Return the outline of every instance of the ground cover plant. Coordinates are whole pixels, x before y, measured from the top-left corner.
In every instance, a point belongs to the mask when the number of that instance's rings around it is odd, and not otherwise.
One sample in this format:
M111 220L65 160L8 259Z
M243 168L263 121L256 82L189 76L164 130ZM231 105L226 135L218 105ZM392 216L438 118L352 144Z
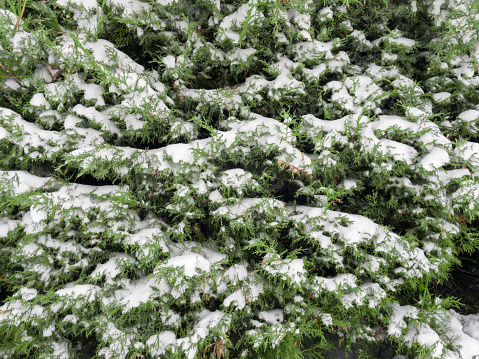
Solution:
M371 346L389 344L399 358L473 358L479 354L479 313L461 315L459 299L434 293L431 288L447 278L461 253L478 253L479 152L478 1L327 0L219 1L60 0L28 1L0 0L0 73L2 77L0 104L0 334L0 354L7 358L281 358L327 357L333 347L348 349L355 344L363 357L373 357Z

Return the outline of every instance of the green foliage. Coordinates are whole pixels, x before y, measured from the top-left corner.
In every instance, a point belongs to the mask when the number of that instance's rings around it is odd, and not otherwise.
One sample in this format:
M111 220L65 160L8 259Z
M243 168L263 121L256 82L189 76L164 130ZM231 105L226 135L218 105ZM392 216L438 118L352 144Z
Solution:
M360 357L372 357L371 348L387 340L398 354L438 358L459 352L451 331L447 309L460 308L460 298L433 295L431 287L449 275L461 252L473 253L478 249L477 222L477 124L477 19L478 0L433 14L431 4L420 1L412 5L397 0L343 1L286 0L238 2L136 2L134 11L103 0L96 6L57 5L55 1L23 2L0 1L0 76L6 80L0 94L0 260L1 264L0 353L11 357L67 357L272 358L326 357L336 346L349 351L356 343ZM437 342L426 346L415 334L434 333Z

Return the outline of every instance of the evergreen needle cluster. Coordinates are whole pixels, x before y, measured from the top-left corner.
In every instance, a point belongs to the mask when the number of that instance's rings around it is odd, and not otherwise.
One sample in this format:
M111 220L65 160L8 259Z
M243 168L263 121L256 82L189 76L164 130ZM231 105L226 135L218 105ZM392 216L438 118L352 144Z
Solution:
M361 357L373 357L373 347L391 346L397 358L472 358L479 354L479 314L459 315L460 300L432 292L432 285L447 279L461 252L474 253L478 246L479 170L479 71L478 67L479 1L460 0L227 0L128 0L0 0L0 358L296 358L327 357L334 348L358 350Z

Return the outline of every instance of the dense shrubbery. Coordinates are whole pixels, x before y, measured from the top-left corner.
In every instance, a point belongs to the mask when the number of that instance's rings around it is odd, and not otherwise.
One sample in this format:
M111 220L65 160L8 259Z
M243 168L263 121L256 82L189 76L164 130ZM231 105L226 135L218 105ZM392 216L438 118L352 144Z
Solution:
M377 0L358 2L286 0L280 1L110 1L62 0L24 3L0 0L0 71L5 79L0 100L0 249L2 301L0 311L1 352L6 357L67 358L101 356L107 358L305 357L326 354L333 346L347 348L354 342L366 356L372 344L391 343L398 355L469 358L479 349L479 338L470 328L479 323L479 315L462 316L450 308L457 306L457 298L431 295L430 284L446 279L460 252L477 250L479 149L478 140L479 107L477 54L477 6L474 2Z

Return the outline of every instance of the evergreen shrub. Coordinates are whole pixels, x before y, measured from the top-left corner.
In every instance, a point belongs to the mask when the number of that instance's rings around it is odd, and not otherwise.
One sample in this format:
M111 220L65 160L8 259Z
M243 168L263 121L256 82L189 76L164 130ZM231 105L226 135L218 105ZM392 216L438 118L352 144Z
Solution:
M478 316L458 314L459 298L437 296L430 288L448 277L461 252L473 253L478 249L479 151L478 1L330 0L127 1L111 0L0 0L0 72L2 79L0 102L0 334L0 354L7 358L289 358L326 357L334 347L348 350L357 345L362 357L372 357L372 346L388 343L399 357L470 358L479 353Z

